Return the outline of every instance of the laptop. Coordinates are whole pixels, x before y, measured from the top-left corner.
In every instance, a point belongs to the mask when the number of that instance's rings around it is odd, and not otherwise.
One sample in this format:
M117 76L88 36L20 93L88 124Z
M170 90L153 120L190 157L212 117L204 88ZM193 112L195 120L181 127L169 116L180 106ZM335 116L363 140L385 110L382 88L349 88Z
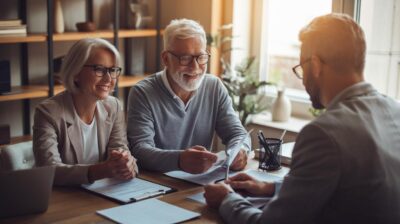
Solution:
M13 171L0 172L0 217L9 217L13 216L37 213L43 212L47 210L50 196L52 188L55 170L55 166L47 166L30 169L26 169Z

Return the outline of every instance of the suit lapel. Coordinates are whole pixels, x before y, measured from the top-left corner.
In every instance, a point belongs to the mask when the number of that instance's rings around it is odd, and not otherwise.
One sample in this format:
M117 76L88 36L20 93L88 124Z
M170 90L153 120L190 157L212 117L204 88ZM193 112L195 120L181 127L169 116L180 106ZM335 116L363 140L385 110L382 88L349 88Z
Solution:
M76 113L71 94L67 92L64 99L65 105L64 112L65 116L65 120L67 124L67 129L69 141L70 142L72 146L72 150L74 153L76 162L78 163L82 163L83 161L83 146L81 128L80 129L79 119L80 119Z
M110 117L102 102L103 101L98 101L96 106L96 110L95 115L97 123L97 133L98 137L99 153L99 157L101 161L105 160L107 157L106 148L108 144L108 137L111 131L112 126L112 122Z

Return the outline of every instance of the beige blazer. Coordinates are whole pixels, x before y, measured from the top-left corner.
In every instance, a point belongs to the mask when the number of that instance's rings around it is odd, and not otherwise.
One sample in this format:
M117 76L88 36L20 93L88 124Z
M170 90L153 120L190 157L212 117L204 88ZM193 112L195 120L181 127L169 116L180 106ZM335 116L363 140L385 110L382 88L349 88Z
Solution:
M69 92L65 91L42 102L35 110L33 130L33 149L36 161L38 166L51 165L57 166L54 183L57 185L72 185L89 183L88 176L88 167L92 164L83 164L83 153L82 132L78 116L74 107L72 96ZM121 148L125 150L129 150L127 145L125 121L123 111L121 104L117 98L110 96L106 99L97 102L95 116L97 127L99 158L99 162L106 160L109 150L115 148Z

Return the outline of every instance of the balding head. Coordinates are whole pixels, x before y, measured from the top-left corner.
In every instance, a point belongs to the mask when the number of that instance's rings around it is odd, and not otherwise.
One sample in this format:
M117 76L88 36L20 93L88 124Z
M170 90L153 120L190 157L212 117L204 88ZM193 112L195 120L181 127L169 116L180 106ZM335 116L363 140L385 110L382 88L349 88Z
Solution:
M365 61L366 44L363 30L361 28L351 17L344 14L331 13L314 19L310 23L300 31L299 38L302 43L302 55L308 55L306 56L316 55L320 57L323 62L331 66L333 70L339 73L355 72L362 75L364 67Z

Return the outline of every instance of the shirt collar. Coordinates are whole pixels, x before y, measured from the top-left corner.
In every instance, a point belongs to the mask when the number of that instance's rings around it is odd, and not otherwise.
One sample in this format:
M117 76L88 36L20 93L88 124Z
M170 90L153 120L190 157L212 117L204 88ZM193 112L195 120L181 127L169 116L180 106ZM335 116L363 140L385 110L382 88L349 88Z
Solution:
M361 81L344 89L332 99L330 103L328 104L327 109L334 107L337 104L342 101L350 98L359 96L372 94L377 93L376 89L373 88L372 85L364 81Z

